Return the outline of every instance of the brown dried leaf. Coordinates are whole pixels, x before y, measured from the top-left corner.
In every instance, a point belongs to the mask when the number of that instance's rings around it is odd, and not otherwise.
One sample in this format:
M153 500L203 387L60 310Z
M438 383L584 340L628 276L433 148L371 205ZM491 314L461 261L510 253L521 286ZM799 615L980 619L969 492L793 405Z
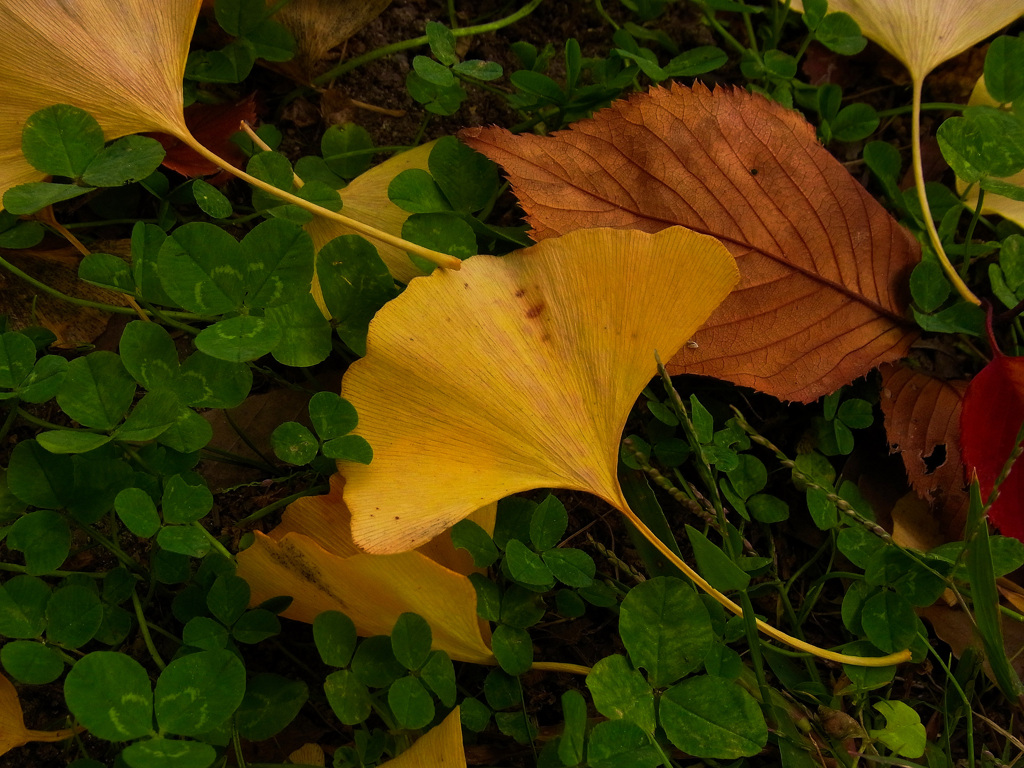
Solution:
M75 305L54 297L4 269L0 269L0 315L7 315L14 330L35 326L41 326L51 331L57 338L53 346L59 349L73 349L94 343L107 328L111 315L100 309ZM124 295L97 287L78 279L77 272L81 256L72 246L51 249L0 250L0 256L36 280L75 298L119 306L127 306ZM97 242L95 251L125 256L130 250L129 240Z
M275 19L286 27L295 38L297 50L293 59L278 66L281 71L299 82L308 83L330 63L330 51L346 42L353 35L374 19L390 4L391 0L293 0L277 13ZM275 4L276 0L267 0L267 6Z
M957 608L951 608L937 603L931 606L917 609L918 615L930 622L937 636L950 647L954 655L959 658L967 647L981 645L973 619L968 613ZM1014 621L1002 621L1001 626L1006 654L1018 675L1024 675L1024 626ZM992 679L990 666L986 660L984 667L986 674Z
M882 385L880 398L890 450L901 454L911 485L920 497L929 502L942 530L948 538L961 538L968 500L964 488L964 469L959 445L961 405L967 382L945 381L903 366L887 365L882 367ZM943 451L946 458L936 466L929 464L942 458Z
M504 166L539 240L582 227L607 226L655 231L677 224L720 238L736 258L741 272L741 284L693 338L698 348L684 347L668 365L670 372L708 375L752 387L784 399L811 401L862 375L875 366L902 357L918 333L905 318L907 277L919 257L919 246L816 140L813 127L796 113L742 90L720 88L712 92L699 84L692 89L676 85L624 100L551 137L515 136L500 128L466 128L459 137Z

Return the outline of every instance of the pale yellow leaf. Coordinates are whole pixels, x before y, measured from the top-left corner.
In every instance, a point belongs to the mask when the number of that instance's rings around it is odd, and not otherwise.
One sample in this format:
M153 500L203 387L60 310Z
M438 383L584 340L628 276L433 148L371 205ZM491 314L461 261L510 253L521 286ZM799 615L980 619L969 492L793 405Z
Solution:
M994 214L999 215L1015 223L1019 226L1024 227L1024 201L1018 201L986 191L982 209L982 214ZM971 106L999 106L988 92L982 75L973 90L968 103ZM965 199L965 204L971 209L976 208L979 195L979 187L975 184L971 188ZM1024 186L1024 171L1001 180L1009 183ZM957 178L957 190L959 194L963 195L969 185Z
M379 768L466 768L466 761L462 738L460 708L456 707L443 721L420 738L407 750L394 759L382 764Z
M456 553L449 540L426 547L432 554L439 553L463 570L450 569L420 551L384 556L365 554L356 549L348 532L350 518L342 496L342 481L335 475L330 495L303 498L288 507L280 526L266 535L257 532L254 544L238 554L238 574L249 582L254 606L273 596L288 595L295 599L282 616L310 623L324 610L338 610L349 616L362 636L390 633L397 618L404 612L417 612L431 625L434 649L444 650L454 659L479 663L494 663L489 646L489 627L476 616L476 592L468 577L464 551Z
M323 750L318 744L312 743L308 743L291 753L288 758L289 762L295 764L304 765L325 766L325 755Z
M65 102L90 112L98 120L108 140L139 132L152 131L188 136L183 117L182 80L191 38L201 0L120 0L77 0L73 2L26 2L22 0L0 0L0 198L11 186L44 178L21 155L21 132L27 118L40 109Z
M905 64L915 80L923 79L934 68L1008 25L1024 14L1024 0L829 0L828 11L848 13L859 25L863 35L880 45ZM801 0L793 0L792 7L800 12L803 8Z
M404 223L411 214L392 203L387 194L389 185L398 174L409 169L427 170L428 157L436 142L430 142L392 157L360 175L339 191L345 214L385 232L400 237ZM400 282L407 283L414 277L425 274L410 260L407 252L393 245L369 238L394 278ZM317 252L333 239L341 235L356 234L355 230L323 217L316 217L304 227L312 238ZM318 281L314 276L312 295L323 313L329 317Z

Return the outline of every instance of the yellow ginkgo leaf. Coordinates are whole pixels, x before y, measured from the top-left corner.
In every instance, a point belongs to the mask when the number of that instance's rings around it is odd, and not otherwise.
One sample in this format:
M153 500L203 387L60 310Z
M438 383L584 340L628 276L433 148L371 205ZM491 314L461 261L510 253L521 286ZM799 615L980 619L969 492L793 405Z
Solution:
M1000 215L1024 228L1024 202L1015 200L990 192L986 192L983 203L982 213ZM971 106L985 106L998 107L999 105L989 94L982 75L973 90L968 103ZM978 185L973 185L968 192L965 203L969 208L976 208L978 200ZM1024 186L1024 171L1001 180L1009 183ZM957 192L962 195L969 185L957 178Z
M56 2L35 3L22 0L0 0L0 198L11 186L44 178L21 155L21 135L25 122L36 111L62 102L89 111L99 122L108 140L139 132L156 131L179 136L188 134L183 118L182 80L191 37L201 0L144 0Z
M25 728L22 708L14 685L0 673L0 755L33 741L42 742L54 742L66 740L76 734L76 729L72 728L55 731L42 731Z
M323 750L317 743L307 743L297 750L293 751L288 758L289 762L295 764L319 766L325 766L325 755Z
M381 764L379 768L466 768L467 764L463 745L460 708L456 707L441 723L422 736L407 750L394 759Z
M131 133L160 132L173 136L211 162L265 192L397 248L405 248L444 267L457 270L462 264L458 258L410 243L349 216L327 210L243 172L199 143L186 127L183 112L182 82L190 41L202 0L83 0L36 3L21 0L0 0L0 199L10 187L44 178L22 157L21 136L26 120L38 110L57 104L69 104L85 110L99 122L108 141Z
M392 556L421 545L484 505L520 491L544 487L586 491L601 498L623 513L659 552L728 610L742 616L744 610L705 580L652 533L628 506L617 479L618 441L633 403L657 370L657 354L671 356L698 329L738 282L736 262L719 240L678 226L650 234L635 230L579 229L501 258L475 255L458 274L439 270L416 281L380 311L370 325L366 356L352 365L343 379L342 393L360 414L358 433L370 442L375 454L369 466L340 461L354 543L367 551ZM911 658L908 650L885 657L857 658L819 648L757 620L759 630L790 646L834 661L872 666L891 665Z
M669 357L688 339L732 289L739 275L733 258L718 240L676 226L655 234L611 229L578 230L502 258L477 256L467 260L461 273L438 272L412 282L403 294L385 306L371 323L366 357L350 366L341 391L359 413L358 433L371 443L375 457L370 465L342 463L355 543L373 553L396 553L421 545L480 507L516 492L542 487L587 490L619 508L625 506L616 476L619 437L631 407L656 370L655 352Z
M344 210L347 214L384 232L401 237L403 225L411 214L394 204L388 197L388 185L399 174L408 169L427 170L429 155L436 142L429 142L394 156L357 177L339 191ZM371 237L371 241L393 277L399 282L407 283L413 278L424 274L410 259L406 250ZM336 237L355 232L351 228L332 220L317 217L304 226L313 240L317 252ZM312 294L323 312L328 315L318 281L314 280Z
M857 22L863 35L880 45L905 64L915 80L922 79L934 68L1011 23L1024 14L1024 0L830 0L828 7L829 12L846 12ZM793 0L792 7L802 12L802 0Z
M389 634L399 616L406 611L420 614L432 628L433 648L446 651L453 659L478 663L495 663L489 645L489 626L476 615L476 592L467 575L473 568L464 551L455 551L447 534L435 542L426 542L422 550L381 557L364 553L355 547L349 534L349 513L342 499L343 480L337 475L333 476L329 495L302 498L288 507L279 526L266 535L257 532L254 544L238 554L238 574L250 583L253 605L280 594L293 597L292 603L282 616L310 623L324 610L337 610L349 615L361 636ZM493 529L494 505L474 518L486 529Z

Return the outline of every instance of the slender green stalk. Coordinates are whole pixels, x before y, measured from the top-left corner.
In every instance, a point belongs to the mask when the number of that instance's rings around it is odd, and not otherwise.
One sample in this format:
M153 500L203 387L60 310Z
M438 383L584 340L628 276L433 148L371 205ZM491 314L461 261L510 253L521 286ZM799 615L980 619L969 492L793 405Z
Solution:
M277 510L287 506L296 501L307 496L319 495L326 493L330 490L329 486L321 484L304 490L279 500L261 509L238 521L237 526L242 527L256 521Z
M222 556L230 562L234 562L235 558L224 546L219 540L215 537L198 521L194 521L191 525L204 534L215 550Z
M741 43L722 26L715 16L713 10L708 8L703 1L698 0L698 4L708 23L715 31L719 35L744 58L754 53ZM760 57L755 56L759 61Z
M12 398L6 402L9 410L0 429L0 444L5 444L7 436L11 428L18 413L17 404L20 402L18 398Z
M967 725L966 732L968 760L967 764L972 766L976 764L974 757L973 720L972 704L956 677L951 670L925 636L919 636L925 643L929 652L946 674L948 682L952 684L952 688L956 691L964 706L964 712L967 719ZM948 744L949 733L945 732L945 736Z
M740 591L739 596L743 610L744 627L751 659L753 663L755 675L762 700L766 704L765 711L774 720L774 708L770 706L771 698L770 691L764 671L764 664L760 644L760 640L755 612L748 593L744 591Z
M53 430L66 430L70 429L69 427L52 423L35 416L29 412L22 408L16 408L15 410L18 416L28 423L41 428ZM84 428L78 431L86 431L99 433L102 431Z
M87 526L80 523L73 517L68 516L67 518L71 524L75 526L87 536L99 543L110 552L130 570L140 572L140 567L138 562L124 553L118 544L113 540L98 532L94 526Z
M620 29L620 25L616 23L614 19L610 16L604 7L602 0L594 0L595 7L598 13L606 23L608 23L611 27L617 31Z
M747 33L749 44L749 49L755 56L760 57L759 48L756 35L751 18L751 14L747 12L742 13L745 28Z
M0 256L0 266L34 287L58 299L77 306L92 308L115 314L138 316L138 312L133 308L107 304L79 298L68 295L40 281L16 267L5 259ZM201 316L186 312L172 311L166 311L166 316L190 320L202 320Z
M162 672L167 666L156 648L149 630L145 616L143 612L141 603L134 589L131 592L132 601L140 631L142 635L144 642L154 662Z
M962 111L966 105L941 102L929 102L918 105L918 109L922 111L927 110L956 111ZM912 113L914 109L913 105L908 105L876 112L881 119L905 114Z
M323 86L344 74L368 63L392 54L428 44L426 35L395 43L372 50L363 55L346 61L318 76L311 82L315 86ZM461 37L492 32L514 23L524 18L539 6L543 0L530 0L530 2L514 13L496 21L452 30L454 37Z
M247 768L248 765L243 754L240 736L237 726L232 725L231 734L232 732L232 742L237 768Z
M33 576L50 577L83 576L89 578L102 579L108 576L106 572L67 571L61 570L54 570L43 573L34 573ZM5 571L19 573L28 573L27 567L15 564L0 562L0 570Z
M978 194L978 200L972 215L965 238L965 247L966 251L961 266L960 273L961 277L966 277L967 272L971 263L970 254L970 244L973 242L975 229L980 218L984 203L985 190L979 187Z

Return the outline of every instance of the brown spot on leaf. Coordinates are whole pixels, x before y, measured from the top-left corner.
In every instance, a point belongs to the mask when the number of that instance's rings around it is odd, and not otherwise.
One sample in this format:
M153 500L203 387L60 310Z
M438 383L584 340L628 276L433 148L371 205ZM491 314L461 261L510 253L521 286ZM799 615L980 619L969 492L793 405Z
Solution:
M534 319L540 316L545 308L545 304L541 302L529 308L525 315L529 319Z

